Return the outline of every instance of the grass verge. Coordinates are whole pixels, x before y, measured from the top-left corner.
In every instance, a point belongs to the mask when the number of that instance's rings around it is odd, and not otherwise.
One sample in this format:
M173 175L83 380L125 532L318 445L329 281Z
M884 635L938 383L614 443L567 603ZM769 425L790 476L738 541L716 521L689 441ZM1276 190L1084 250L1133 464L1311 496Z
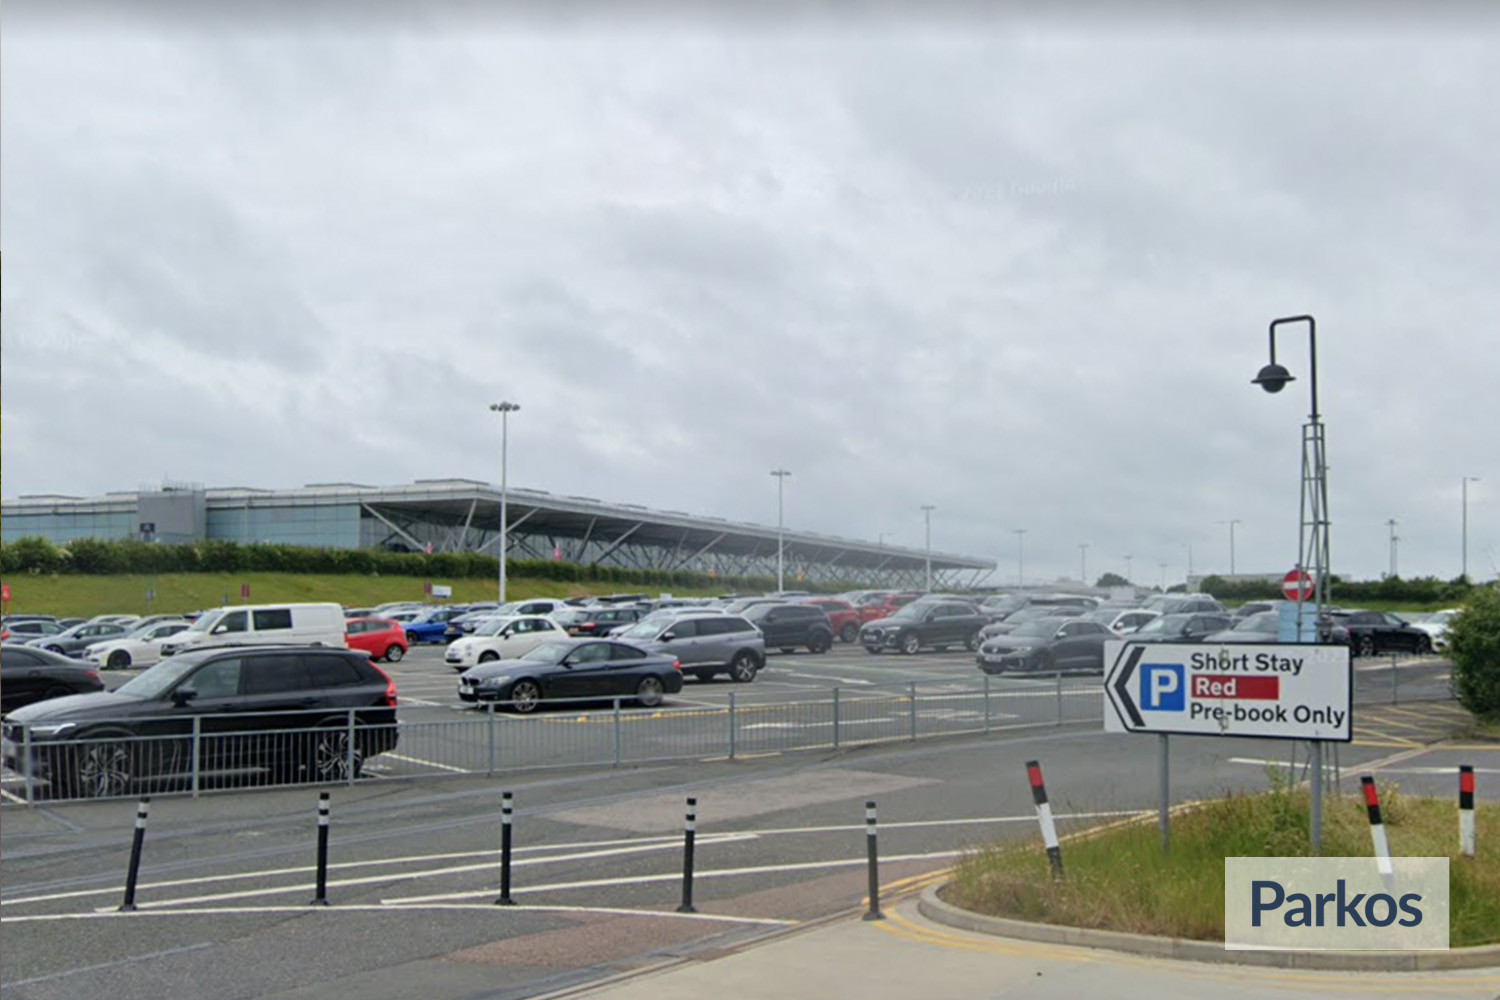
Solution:
M149 610L160 613L183 612L240 602L241 584L249 584L251 603L333 601L348 607L365 607L396 600L424 600L423 579L407 577L261 573L192 574L183 573L155 575L99 575L18 576L7 580L13 595L7 611L90 617L100 613L146 613L148 588L157 595ZM651 592L647 589L606 582L583 583L511 577L507 581L507 595L510 599L551 597L558 598L622 592ZM452 585L452 604L495 599L498 582L489 580L453 580L433 579L435 583ZM673 590L678 596L698 596L695 591Z
M1307 792L1275 788L1261 795L1232 795L1173 816L1171 853L1162 855L1156 823L1125 825L1062 845L1067 882L1054 883L1040 842L991 846L965 856L958 866L944 899L973 912L1045 923L1187 939L1224 940L1224 857L1307 857L1310 800ZM1404 797L1391 785L1381 789L1382 807L1393 855L1450 858L1450 943L1455 948L1500 942L1500 804L1480 804L1476 818L1480 835L1476 859L1457 856L1457 800ZM1329 857L1372 856L1367 813L1361 798L1325 799L1323 855Z

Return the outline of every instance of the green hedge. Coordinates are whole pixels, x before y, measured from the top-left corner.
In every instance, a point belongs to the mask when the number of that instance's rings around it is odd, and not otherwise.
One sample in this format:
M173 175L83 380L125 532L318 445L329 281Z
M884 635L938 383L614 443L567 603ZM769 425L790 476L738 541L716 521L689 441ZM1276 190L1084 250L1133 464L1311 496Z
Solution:
M1453 663L1453 684L1456 696L1462 705L1478 717L1490 720L1500 720L1500 593L1493 588L1475 588L1461 612L1449 625L1447 637L1449 655Z
M61 546L39 537L28 537L0 546L0 572L7 574L56 574L103 575L184 572L277 572L293 574L349 574L428 578L481 579L498 577L498 559L473 553L398 553L373 550L318 548L276 544L245 544L216 540L185 544L150 544L135 540L80 539ZM511 577L592 583L603 582L632 587L713 589L759 591L775 588L775 578L711 576L705 573L682 570L645 570L554 561L509 559L506 572Z
M1457 605L1463 602L1475 588L1462 577L1447 581L1432 577L1405 579L1398 577L1387 577L1377 581L1347 581L1335 575L1331 578L1329 602L1342 606L1354 606L1367 601L1422 604L1444 603ZM1279 583L1266 581L1227 581L1217 576L1209 576L1200 583L1202 591L1222 600L1248 601L1278 599L1282 597Z

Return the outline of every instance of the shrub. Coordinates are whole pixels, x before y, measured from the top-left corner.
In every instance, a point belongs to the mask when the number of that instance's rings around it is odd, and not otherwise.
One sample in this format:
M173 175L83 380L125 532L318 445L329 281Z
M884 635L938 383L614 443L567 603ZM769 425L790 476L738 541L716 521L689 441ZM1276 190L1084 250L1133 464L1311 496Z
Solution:
M1481 719L1500 720L1500 592L1491 587L1472 591L1460 614L1450 623L1447 634L1448 654L1453 663L1453 685L1459 703Z

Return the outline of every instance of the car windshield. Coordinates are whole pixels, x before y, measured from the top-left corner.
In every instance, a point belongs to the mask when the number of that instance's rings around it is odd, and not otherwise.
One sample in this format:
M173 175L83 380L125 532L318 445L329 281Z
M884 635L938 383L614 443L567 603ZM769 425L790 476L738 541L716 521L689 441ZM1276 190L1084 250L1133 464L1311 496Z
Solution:
M1279 613L1267 611L1254 614L1244 619L1234 627L1234 631L1257 632L1276 632L1279 628Z
M221 610L215 610L203 614L189 627L188 631L199 632L208 632L218 621L225 613Z
M743 612L743 616L752 621L758 621L765 617L772 608L778 606L770 603L751 605Z
M174 658L161 661L117 689L115 693L143 699L159 698L174 686L197 666L197 660Z
M1037 619L1021 624L1010 635L1017 637L1049 637L1053 635L1061 622L1048 619Z
M655 637L665 618L650 620L650 616L618 634L625 638L646 639L651 639Z
M1137 635L1162 634L1177 634L1183 631L1188 620L1188 616L1182 615L1164 615L1148 622L1137 630Z
M521 659L532 662L557 663L561 661L573 647L569 643L553 642L547 642L539 645L525 654Z
M498 634L510 623L511 619L507 618L490 618L483 621L475 628L474 634L478 636L493 636Z
M912 620L921 621L925 616L927 608L916 604L906 604L885 620L904 621Z
M1047 617L1052 614L1051 610L1034 607L1029 607L1015 611L1004 619L1007 623L1017 624L1036 620Z

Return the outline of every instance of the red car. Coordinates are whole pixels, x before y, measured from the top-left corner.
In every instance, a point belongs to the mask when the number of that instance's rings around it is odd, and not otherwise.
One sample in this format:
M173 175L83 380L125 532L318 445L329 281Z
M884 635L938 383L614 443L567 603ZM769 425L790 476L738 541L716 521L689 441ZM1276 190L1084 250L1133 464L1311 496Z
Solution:
M384 659L388 662L396 662L402 659L409 647L407 636L401 623L392 619L372 617L348 619L346 623L346 645L351 649L363 651L374 660Z
M888 617L900 608L916 600L923 595L916 593L891 593L861 605L858 609L862 622L867 622Z
M847 601L838 598L826 597L806 598L803 603L818 607L825 612L835 635L844 643L853 643L857 641L859 629L863 622L860 611Z

